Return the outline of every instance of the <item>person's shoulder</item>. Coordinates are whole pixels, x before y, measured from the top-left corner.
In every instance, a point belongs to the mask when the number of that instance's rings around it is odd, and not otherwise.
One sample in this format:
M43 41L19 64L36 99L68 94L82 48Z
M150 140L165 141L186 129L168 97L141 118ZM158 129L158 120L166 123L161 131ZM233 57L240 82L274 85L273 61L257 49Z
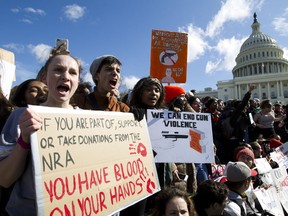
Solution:
M119 104L121 112L129 112L130 111L130 107L126 104L124 102L118 101L117 103Z
M255 113L254 117L258 117L262 115L261 111Z
M27 108L28 107L20 107L15 109L11 112L11 113L7 120L5 125L8 124L14 123L18 124L18 120L19 118L22 114Z
M70 104L74 107L79 107L85 109L89 100L88 99L88 95L80 94L74 94L70 101Z
M125 103L119 100L115 97L114 96L110 96L108 99L109 103L108 101L108 107L110 111L123 112L128 112L130 111L130 107Z
M6 122L3 128L2 128L0 140L0 146L2 146L4 148L2 149L0 149L0 155L3 156L3 152L2 150L4 149L4 153L6 154L7 152L5 153L5 148L9 148L9 153L11 148L16 144L17 140L20 135L19 126L18 128L19 120L19 119L22 114L27 108L25 107L20 107L22 108L17 108L11 113Z
M227 205L224 209L224 210L223 214L229 216L241 216L241 209L238 204L230 200L229 201Z

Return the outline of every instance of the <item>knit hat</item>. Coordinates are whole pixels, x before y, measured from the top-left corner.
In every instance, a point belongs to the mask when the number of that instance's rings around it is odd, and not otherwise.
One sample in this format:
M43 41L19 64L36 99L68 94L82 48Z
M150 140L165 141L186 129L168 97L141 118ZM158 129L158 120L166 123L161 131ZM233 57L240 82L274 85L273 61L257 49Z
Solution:
M254 158L255 159L253 151L248 148L244 147L246 148L241 149L240 151L236 153L236 157L237 161L238 159L241 155L246 155L251 157L254 162Z
M90 72L92 76L92 78L93 78L98 70L100 65L104 59L110 56L117 58L115 56L109 55L102 55L104 56L97 57L92 63L90 67Z
M269 142L271 148L276 148L282 145L283 143L281 141L274 138L271 138L270 140L270 144Z
M170 102L177 97L182 94L186 95L184 94L186 93L184 89L178 86L165 86L165 102L168 103Z
M257 174L258 173L254 170L251 170L245 163L241 162L233 162L235 163L230 163L227 169L227 180L230 182L239 182L243 181L247 179L251 176L256 176Z

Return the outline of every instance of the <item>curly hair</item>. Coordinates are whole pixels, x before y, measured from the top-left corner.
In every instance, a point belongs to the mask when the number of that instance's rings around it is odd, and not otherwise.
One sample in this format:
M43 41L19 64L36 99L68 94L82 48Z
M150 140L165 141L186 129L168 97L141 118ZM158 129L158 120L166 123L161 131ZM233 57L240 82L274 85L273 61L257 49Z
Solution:
M203 182L198 186L198 187L196 195L193 198L196 210L201 209L205 209L209 208L212 204L217 203L222 204L227 198L229 193L229 189L228 188L224 183L220 182L216 182L212 180L207 180Z

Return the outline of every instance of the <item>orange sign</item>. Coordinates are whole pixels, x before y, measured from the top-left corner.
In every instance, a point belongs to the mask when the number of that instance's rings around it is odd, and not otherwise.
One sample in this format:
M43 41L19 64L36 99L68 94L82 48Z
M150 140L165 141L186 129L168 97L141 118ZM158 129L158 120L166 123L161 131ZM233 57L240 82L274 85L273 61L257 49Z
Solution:
M187 65L187 54L188 34L184 33L155 30L152 30L151 52L151 56L150 75L152 77L158 78L162 83L186 83Z

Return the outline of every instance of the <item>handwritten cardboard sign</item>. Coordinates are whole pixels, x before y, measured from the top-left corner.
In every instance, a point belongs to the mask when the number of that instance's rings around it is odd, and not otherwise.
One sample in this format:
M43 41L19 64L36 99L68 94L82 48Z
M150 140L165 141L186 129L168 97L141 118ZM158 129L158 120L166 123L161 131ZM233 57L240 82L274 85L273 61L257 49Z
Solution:
M145 119L140 122L135 121L132 114L126 113L94 111L73 110L32 106L32 108L43 118L42 129L32 134L31 139L34 166L38 214L43 215L108 215L114 213L159 191L160 189L147 127Z
M152 30L151 51L150 76L157 78L163 83L186 83L187 65L188 41L188 33L173 32L158 30Z
M155 159L156 162L171 162L188 163L192 162L201 163L215 163L214 155L211 120L210 114L203 113L181 112L176 112L165 110L147 110L147 122L153 149L156 154Z

